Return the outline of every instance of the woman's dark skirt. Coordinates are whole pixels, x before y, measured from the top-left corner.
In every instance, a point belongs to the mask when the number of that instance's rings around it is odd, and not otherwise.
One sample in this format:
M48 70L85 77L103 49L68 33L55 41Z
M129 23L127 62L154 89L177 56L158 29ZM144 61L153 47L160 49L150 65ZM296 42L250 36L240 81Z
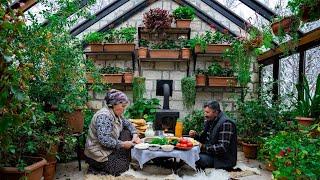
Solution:
M94 174L109 175L118 176L129 169L130 161L130 148L129 150L121 148L121 149L113 151L108 157L108 160L105 162L98 162L90 158L86 157L86 161L89 165L88 172L88 174ZM129 130L124 129L120 134L120 140L125 141L131 140L131 135Z

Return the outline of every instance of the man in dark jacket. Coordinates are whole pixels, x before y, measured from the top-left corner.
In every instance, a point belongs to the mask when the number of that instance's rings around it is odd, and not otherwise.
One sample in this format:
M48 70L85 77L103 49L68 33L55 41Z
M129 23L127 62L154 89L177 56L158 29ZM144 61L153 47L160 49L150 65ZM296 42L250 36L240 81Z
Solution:
M189 133L190 137L192 137L200 142L202 151L200 154L200 159L196 163L197 167L202 169L207 168L216 168L229 170L236 165L237 157L237 134L236 127L235 123L231 120L220 110L220 104L216 101L210 101L204 105L205 125L203 132L199 136L193 129Z

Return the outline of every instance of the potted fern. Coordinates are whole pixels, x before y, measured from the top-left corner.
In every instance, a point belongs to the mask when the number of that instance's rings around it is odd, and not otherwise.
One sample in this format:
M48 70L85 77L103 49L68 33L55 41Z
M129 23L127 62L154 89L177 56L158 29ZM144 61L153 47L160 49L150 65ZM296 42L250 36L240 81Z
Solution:
M193 20L195 16L195 12L193 8L186 6L181 6L179 7L173 11L173 17L175 18L176 22L176 27L179 28L190 28L190 24L192 20Z

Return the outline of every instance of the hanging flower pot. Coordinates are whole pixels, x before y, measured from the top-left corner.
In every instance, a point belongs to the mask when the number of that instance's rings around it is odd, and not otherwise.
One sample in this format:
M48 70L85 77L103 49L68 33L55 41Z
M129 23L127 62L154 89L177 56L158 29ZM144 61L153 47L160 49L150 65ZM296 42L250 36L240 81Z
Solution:
M281 30L286 33L290 33L296 31L298 26L300 24L298 19L297 18L293 16L289 16L284 18L279 21L274 22L271 26L272 29L274 34L277 35L279 34Z

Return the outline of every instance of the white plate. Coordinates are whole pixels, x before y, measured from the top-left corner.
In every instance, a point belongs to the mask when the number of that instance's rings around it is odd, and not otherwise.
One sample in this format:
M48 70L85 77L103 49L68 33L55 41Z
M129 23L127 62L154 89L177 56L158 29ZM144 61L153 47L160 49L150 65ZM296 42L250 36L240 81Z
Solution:
M147 143L139 143L141 144L136 144L134 147L137 149L143 150L144 149L148 149L149 148L149 144Z

